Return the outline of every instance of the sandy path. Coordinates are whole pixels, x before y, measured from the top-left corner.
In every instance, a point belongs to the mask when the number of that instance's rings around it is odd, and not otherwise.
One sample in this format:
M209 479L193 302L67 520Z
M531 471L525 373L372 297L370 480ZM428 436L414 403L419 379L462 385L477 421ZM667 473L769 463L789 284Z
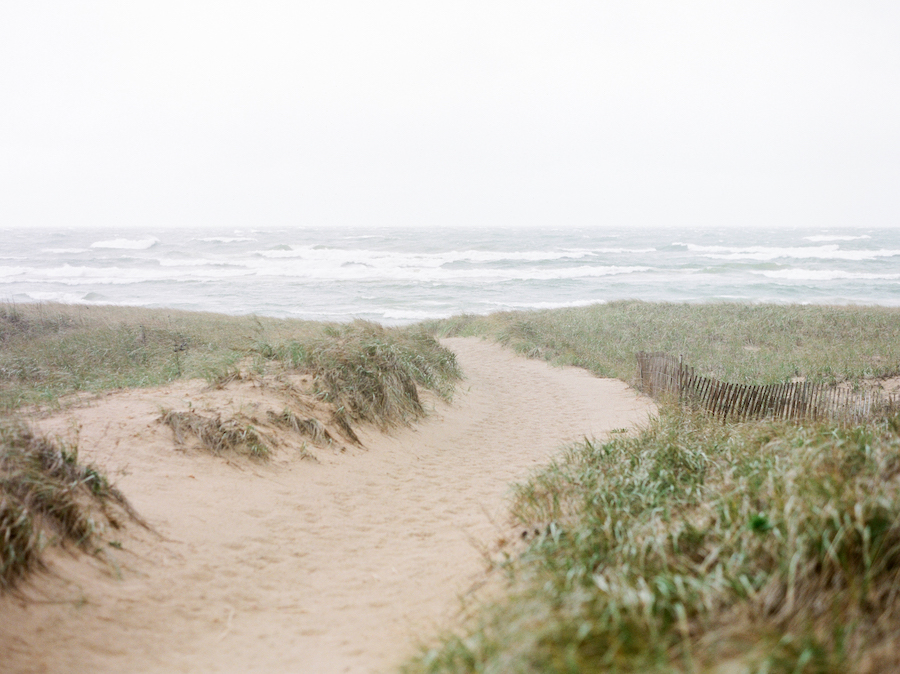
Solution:
M33 597L56 603L26 603L8 596L0 604L0 670L64 672L368 672L389 670L453 616L461 596L484 574L484 562L478 550L500 537L509 482L520 480L551 456L563 442L643 422L651 406L619 381L598 379L581 370L552 368L475 339L451 339L445 344L456 352L467 378L452 406L437 402L434 413L417 427L386 436L367 431L360 435L367 450L319 453L321 464L288 457L263 465L225 461L197 453L173 451L171 435L154 422L160 406L194 398L190 383L159 392L127 391L43 424L58 433L79 422L82 457L97 462L113 475L122 490L165 540L132 527L117 558L122 578L114 580L100 565L57 555L53 567L64 580L42 577L26 590Z

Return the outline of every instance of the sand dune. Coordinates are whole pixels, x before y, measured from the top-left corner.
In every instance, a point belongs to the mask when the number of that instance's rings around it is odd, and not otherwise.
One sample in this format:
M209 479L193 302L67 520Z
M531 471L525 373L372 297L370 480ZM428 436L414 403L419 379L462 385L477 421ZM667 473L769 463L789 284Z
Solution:
M51 574L41 574L23 588L28 601L10 595L0 600L0 671L69 672L386 672L411 653L417 643L451 621L460 607L459 597L478 585L486 570L482 554L509 532L505 511L508 486L548 460L564 442L643 422L653 407L619 381L598 379L580 370L554 368L516 356L493 344L471 339L450 339L444 343L456 352L466 377L452 405L433 400L433 413L418 425L386 435L364 428L359 435L364 446L313 450L320 462L302 460L296 451L284 450L268 463L224 459L175 447L171 432L156 421L161 407L252 409L264 403L266 391L248 386L204 393L202 382L188 382L164 389L117 392L88 405L39 422L40 428L66 436L78 429L81 457L104 468L156 532L131 526L121 535L122 550L111 550L118 578L109 564L63 552L51 554Z

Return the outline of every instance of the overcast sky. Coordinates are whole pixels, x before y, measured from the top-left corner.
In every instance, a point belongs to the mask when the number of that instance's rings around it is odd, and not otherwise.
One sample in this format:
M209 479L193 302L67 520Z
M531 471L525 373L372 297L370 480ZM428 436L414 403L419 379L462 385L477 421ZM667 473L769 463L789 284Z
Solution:
M338 225L721 226L900 226L900 2L886 1L556 1L499 0L243 1L140 0L97 2L27 0L3 2L0 15L0 227L111 227L140 229L201 226L236 228Z

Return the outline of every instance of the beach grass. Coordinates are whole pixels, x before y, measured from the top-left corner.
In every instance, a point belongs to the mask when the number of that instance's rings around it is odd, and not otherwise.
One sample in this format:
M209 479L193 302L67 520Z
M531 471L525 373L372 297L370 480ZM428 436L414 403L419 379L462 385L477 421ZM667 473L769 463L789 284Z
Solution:
M484 336L498 341L523 354L559 364L580 366L598 375L634 381L636 351L662 351L681 356L702 375L737 384L764 384L784 382L794 377L805 377L808 381L827 384L900 375L900 309L877 307L726 303L686 304L619 301L583 307L525 312L502 312L484 316L464 315L425 324L439 336Z
M201 415L192 411L183 412L171 410L163 410L159 420L171 429L178 443L183 444L188 436L193 436L200 442L201 446L217 456L227 453L234 453L256 459L268 459L273 450L273 442L264 435L251 421L234 417L223 420L221 416L211 417Z
M92 554L103 553L104 534L120 527L126 518L143 523L123 495L94 467L79 462L77 446L64 444L37 434L21 422L5 421L0 424L0 550L0 591L11 589L29 572L41 565L41 552L49 545L74 546Z
M310 376L314 394L330 409L332 420L351 441L359 442L352 425L365 421L383 428L412 421L426 413L417 388L422 386L449 400L460 373L454 355L420 327L386 328L362 321L343 324L146 309L45 304L22 305L0 304L0 546L0 590L9 587L40 562L40 553L47 545L71 543L92 550L102 514L115 526L110 503L136 517L121 494L95 469L78 465L76 448L62 447L34 434L22 420L28 415L45 413L79 401L82 396L115 389L161 385L178 379L203 378L211 388L221 388L235 381L272 376L269 381L295 396L300 394L278 377L299 373ZM190 436L215 455L233 454L263 461L271 456L275 443L253 418L202 415L194 411L161 410L160 421L171 428L178 443ZM282 414L263 420L290 429L313 442L333 439L318 419L299 417L287 407ZM302 445L300 456L314 458Z
M560 459L517 488L513 511L520 528L539 532L525 551L506 565L508 593L505 599L481 608L463 630L450 634L407 666L405 672L883 672L900 670L900 596L900 417L851 426L762 422L728 424L670 409L636 437L619 436L607 442L587 441L570 447Z
M561 457L515 489L512 511L516 528L531 539L526 549L499 566L507 590L484 605L471 607L469 618L404 666L404 672L716 672L819 673L900 671L897 642L900 637L900 417L874 418L862 424L794 423L765 420L726 424L668 401L648 427L636 435L614 434L609 441L588 440L568 447ZM621 302L584 308L457 317L428 324L441 335L478 335L498 340L524 354L628 380L634 378L636 350L678 353L706 375L740 383L775 383L799 376L828 384L894 376L900 371L900 310L865 307L768 306L723 304L678 305Z
M256 348L263 358L281 363L286 368L311 373L315 392L325 401L332 404L340 417L350 422L369 422L385 429L395 424L412 421L425 413L416 387L428 388L447 400L451 398L457 381L461 375L454 354L440 345L429 332L417 327L389 329L365 320L342 325L324 325L321 334L307 336L305 340L291 340L280 344L260 343Z
M383 425L414 418L422 412L416 389L417 384L448 398L459 375L454 356L419 327L386 328L362 321L345 324L150 309L42 304L0 304L0 412L11 413L27 405L57 407L73 394L92 393L113 389L161 385L178 379L203 378L216 387L242 376L242 367L261 373L287 369L310 371L314 376L318 392L352 420L364 420Z

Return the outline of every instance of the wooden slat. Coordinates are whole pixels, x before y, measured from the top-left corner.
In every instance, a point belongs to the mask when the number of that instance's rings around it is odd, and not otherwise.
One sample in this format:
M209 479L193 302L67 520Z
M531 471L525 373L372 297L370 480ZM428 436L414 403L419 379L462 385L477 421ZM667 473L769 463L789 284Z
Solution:
M724 382L697 374L696 370L683 362L683 356L675 357L663 352L637 352L636 357L639 369L638 378L642 390L650 396L674 395L683 403L692 405L727 420L737 421L767 417L796 420L831 420L841 422L860 421L877 413L882 414L900 410L900 396L877 389L854 391L846 387L829 386L807 382L793 382L770 385L749 385Z

